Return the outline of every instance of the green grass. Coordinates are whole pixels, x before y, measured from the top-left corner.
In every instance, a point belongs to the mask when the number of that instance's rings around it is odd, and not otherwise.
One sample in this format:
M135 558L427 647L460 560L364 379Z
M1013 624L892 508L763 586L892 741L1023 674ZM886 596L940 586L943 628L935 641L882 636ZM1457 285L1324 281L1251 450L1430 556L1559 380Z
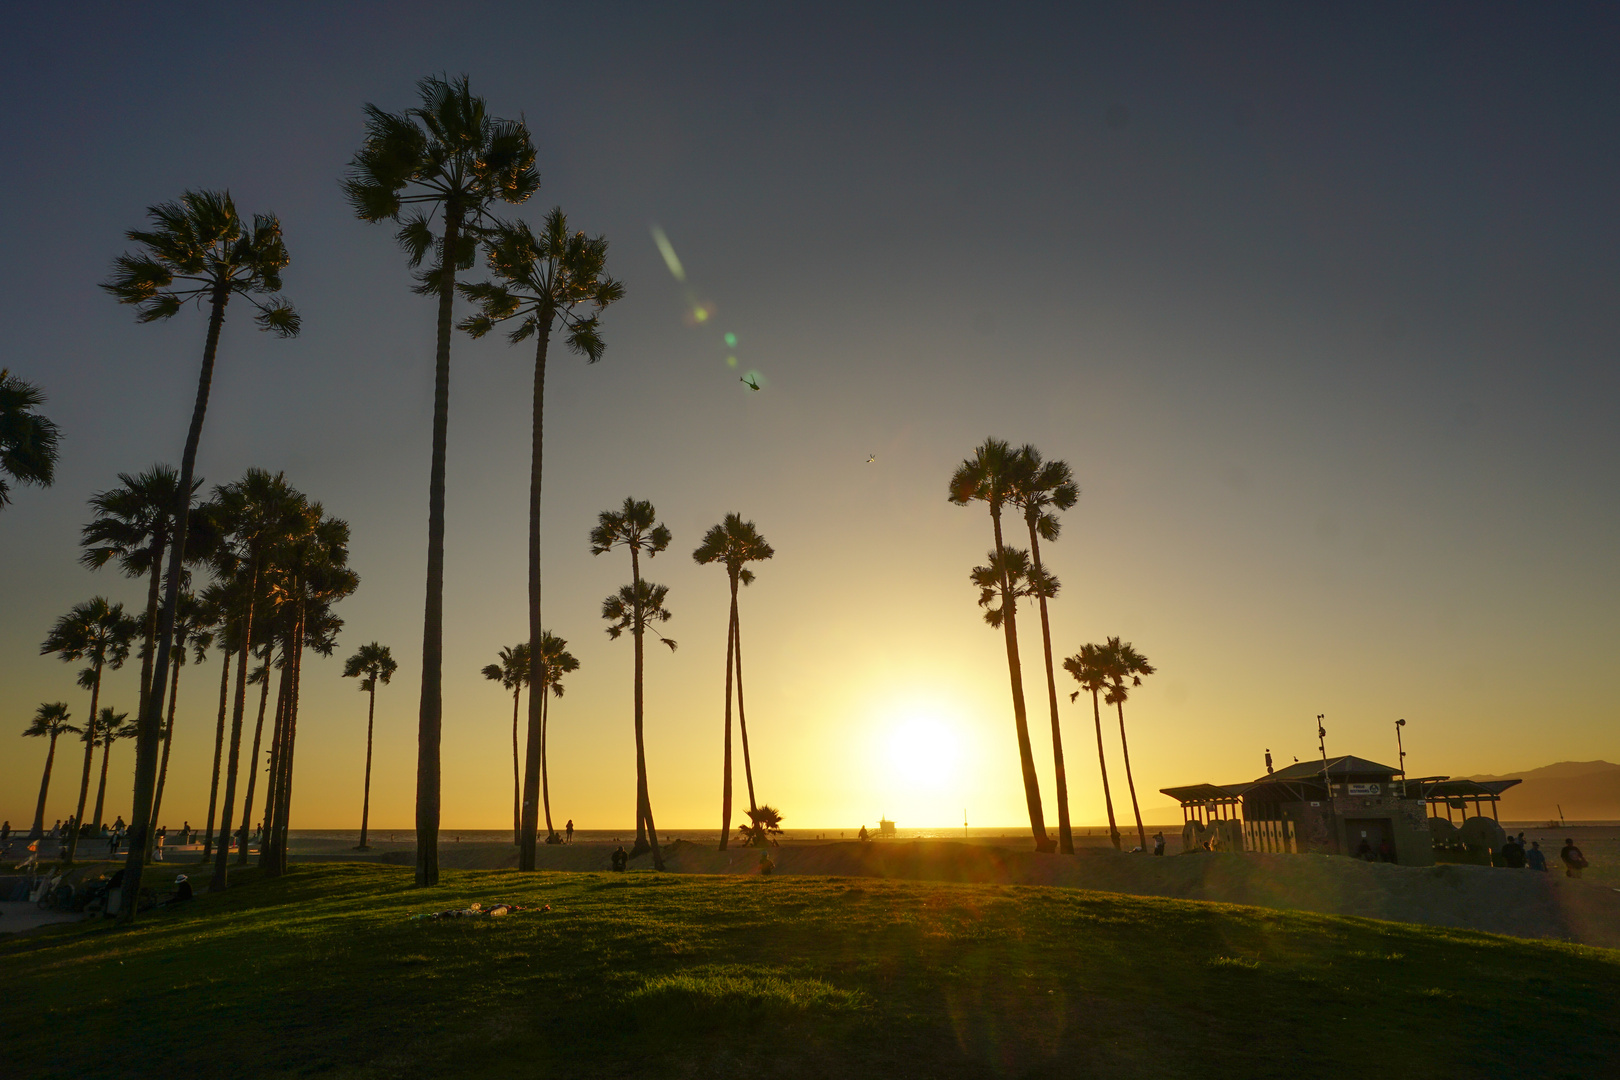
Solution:
M1614 1075L1620 1056L1620 952L1425 927L1057 889L845 879L451 872L436 890L412 890L406 869L348 864L298 867L280 882L243 875L228 894L145 919L132 930L74 926L0 942L0 1072L19 1077L225 1076L428 1077L592 1076L1251 1077L1405 1073L1473 1077ZM503 919L426 921L412 914L496 899L553 907Z

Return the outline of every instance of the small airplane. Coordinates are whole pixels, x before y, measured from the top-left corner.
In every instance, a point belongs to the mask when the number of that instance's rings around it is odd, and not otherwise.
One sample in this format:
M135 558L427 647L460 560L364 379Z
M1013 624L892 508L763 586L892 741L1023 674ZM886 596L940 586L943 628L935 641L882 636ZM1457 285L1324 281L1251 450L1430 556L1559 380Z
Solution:
M753 391L759 391L761 387L757 380L757 376L750 375L739 379Z

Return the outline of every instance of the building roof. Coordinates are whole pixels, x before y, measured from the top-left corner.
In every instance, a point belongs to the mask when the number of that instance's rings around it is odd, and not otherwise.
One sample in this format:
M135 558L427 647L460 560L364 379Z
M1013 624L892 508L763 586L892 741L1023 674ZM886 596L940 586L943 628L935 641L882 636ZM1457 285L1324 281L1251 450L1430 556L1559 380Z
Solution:
M1184 805L1231 800L1237 798L1252 785L1247 784L1227 785L1217 785L1206 783L1159 789L1164 793Z
M1477 781L1462 779L1445 779L1438 782L1422 784L1422 798L1474 798L1495 799L1505 790L1522 782L1519 778L1491 781Z
M1369 776L1392 777L1400 773L1399 769L1350 755L1328 758L1325 769L1329 777L1342 779L1354 776ZM1324 766L1321 759L1298 762L1256 779L1253 783L1308 780L1323 776Z

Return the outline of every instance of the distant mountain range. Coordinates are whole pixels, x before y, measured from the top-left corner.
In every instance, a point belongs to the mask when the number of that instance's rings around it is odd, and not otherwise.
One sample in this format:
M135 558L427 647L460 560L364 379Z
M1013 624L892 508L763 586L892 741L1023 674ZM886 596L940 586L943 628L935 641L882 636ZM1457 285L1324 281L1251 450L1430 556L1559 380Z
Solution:
M1483 781L1516 778L1524 781L1503 793L1498 810L1502 820L1526 821L1558 819L1561 806L1563 818L1569 821L1620 820L1620 765L1600 760L1583 762L1563 762L1502 776L1478 775L1465 778Z

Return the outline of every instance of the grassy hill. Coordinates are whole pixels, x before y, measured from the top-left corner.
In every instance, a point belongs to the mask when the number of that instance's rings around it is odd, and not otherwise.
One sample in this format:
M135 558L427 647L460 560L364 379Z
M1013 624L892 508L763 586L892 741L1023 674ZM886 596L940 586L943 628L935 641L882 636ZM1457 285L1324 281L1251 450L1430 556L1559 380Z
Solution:
M1564 818L1571 821L1620 821L1620 765L1599 760L1588 762L1564 762L1509 775L1524 781L1503 794L1498 810L1503 820L1540 821L1556 819L1561 805ZM1508 777L1481 775L1468 778L1478 780L1504 779Z
M1049 888L824 878L450 871L439 889L410 890L408 869L351 864L297 867L281 882L254 879L128 930L76 926L0 941L0 980L9 998L0 1020L7 1074L40 1078L178 1075L379 1077L565 1076L1286 1077L1341 1071L1349 1055L1369 1062L1387 1049L1437 1075L1579 1077L1610 1074L1620 1059L1620 952L1375 921ZM413 915L498 898L541 907L502 919L426 920Z

